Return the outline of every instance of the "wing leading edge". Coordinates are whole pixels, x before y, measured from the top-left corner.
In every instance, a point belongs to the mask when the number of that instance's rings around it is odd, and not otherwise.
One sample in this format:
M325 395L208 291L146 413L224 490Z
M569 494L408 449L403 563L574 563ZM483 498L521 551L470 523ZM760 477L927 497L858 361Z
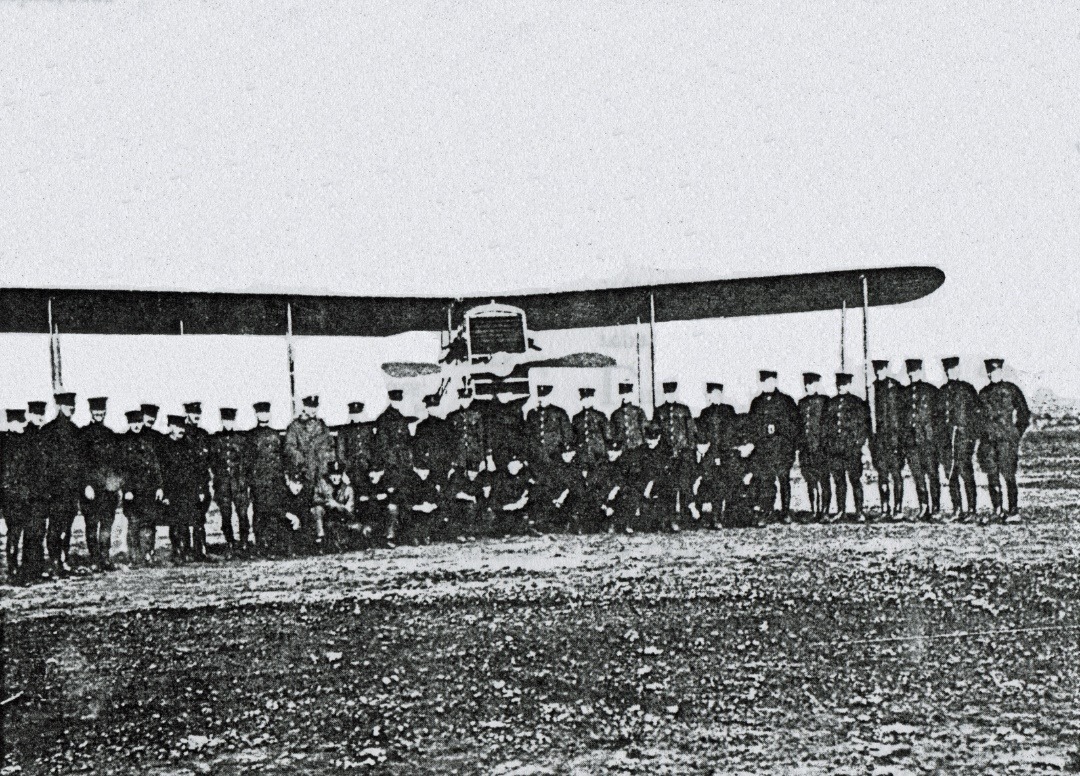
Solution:
M112 334L181 334L285 335L287 306L291 305L294 334L304 336L387 336L412 331L443 331L446 326L448 308L458 317L467 309L493 300L525 309L531 331L625 325L648 320L653 300L658 322L820 311L862 306L864 277L870 306L901 304L927 296L944 283L944 272L934 267L897 267L576 291L501 295L457 299L430 297L362 297L227 293L12 288L0 289L0 333L48 333L47 310L51 301L53 319L61 333Z

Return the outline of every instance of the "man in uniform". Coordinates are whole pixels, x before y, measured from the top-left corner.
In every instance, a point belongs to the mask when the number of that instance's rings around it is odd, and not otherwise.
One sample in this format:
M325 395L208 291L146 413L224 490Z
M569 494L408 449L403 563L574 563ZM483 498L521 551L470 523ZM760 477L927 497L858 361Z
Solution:
M256 427L246 434L249 448L247 457L249 468L247 475L252 501L253 527L257 549L264 554L271 552L272 539L279 517L277 510L285 478L283 458L283 432L270 426L271 402L261 401L253 404L256 417Z
M200 401L184 403L185 421L184 437L193 448L200 461L200 477L205 473L207 482L212 475L210 470L211 450L211 440L209 432L201 427L202 406ZM192 557L197 560L207 559L206 544L206 525L211 504L211 500L208 494L200 503L203 517L192 526Z
M630 382L622 382L617 385L621 403L613 412L609 421L608 438L618 440L620 449L626 452L634 450L644 445L644 437L643 430L647 419L643 409L637 404L632 401L634 389L634 384Z
M505 473L496 480L491 498L494 515L494 536L507 536L516 534L537 533L530 512L530 493L536 483L532 476L531 468L523 455L511 453L505 467Z
M573 433L571 421L567 412L561 407L551 404L549 398L553 388L550 384L538 384L537 389L537 406L528 412L525 420L526 431L532 452L532 460L537 461L537 469L541 476L547 468L547 463L573 443Z
M482 411L484 418L484 434L486 442L486 452L489 468L494 472L504 473L510 460L523 454L526 441L523 408L528 397L520 397L505 391L499 393L492 399L484 403Z
M640 504L642 515L641 524L648 530L676 530L674 506L678 488L675 480L677 459L658 423L650 421L644 428L645 445L640 450L640 478L636 484L641 495Z
M237 409L223 406L220 410L222 430L211 437L211 468L213 473L214 497L221 514L223 536L231 552L245 555L249 553L248 541L250 526L248 511L249 503L249 485L247 475L251 466L246 457L251 453L246 432L236 430ZM237 516L238 534L234 534L232 520L234 507Z
M703 480L698 492L698 501L709 505L710 527L718 527L731 489L735 468L737 425L737 415L733 406L724 401L724 384L709 381L706 385L706 394L709 402L695 421L697 433L697 453L705 468L702 473ZM704 451L702 445L708 446Z
M920 508L919 519L932 520L939 512L941 491L938 458L941 437L938 410L938 389L924 380L923 363L920 359L908 359L905 363L909 378L909 385L904 388L904 416L903 445L904 455L914 480Z
M354 489L344 478L344 468L340 462L335 460L328 465L327 473L317 485L313 495L313 505L311 510L314 521L316 550L321 552L326 545L333 552L346 546L345 538L354 519L355 510Z
M88 401L92 421L80 431L84 474L81 509L85 522L85 537L91 568L106 570L111 568L110 554L112 529L116 512L122 497L122 478L124 467L118 447L117 435L104 422L107 411L107 399L103 397L92 397Z
M579 513L581 477L575 460L577 452L570 444L563 451L551 454L545 469L544 477L540 484L540 491L538 510L542 510L542 514L538 515L542 520L544 531L579 531L580 517Z
M820 375L812 372L803 373L805 396L797 402L801 421L797 444L797 448L800 470L807 486L811 517L816 520L824 518L829 511L832 498L829 476L829 464L823 448L823 418L828 398L821 392ZM843 512L842 505L837 508Z
M374 456L375 436L373 423L363 421L364 403L359 401L348 402L348 422L344 425L337 427L337 457L344 467L346 476L354 486L365 481Z
M413 544L430 544L433 532L439 537L448 532L448 523L445 519L444 499L449 483L449 463L445 442L446 420L430 414L417 428L413 443L412 466L405 474L401 486L402 509L409 526L410 538ZM424 402L429 411L437 406L440 394L436 393L424 397Z
M168 415L169 436L160 446L163 500L172 548L172 559L174 563L203 560L205 556L205 524L206 504L209 500L209 469L202 442L188 437L191 424L183 415Z
M775 494L778 490L780 498L780 516L786 522L790 522L790 508L791 496L790 475L795 459L796 440L799 432L800 416L795 400L778 389L778 376L775 371L763 370L758 373L762 391L753 399L748 413L755 449L755 463L767 473L766 484Z
M836 376L837 395L828 399L824 412L823 423L823 444L836 495L837 508L836 519L845 514L847 507L848 482L852 488L856 521L865 522L862 476L862 453L864 445L869 441L871 430L869 406L866 401L853 393L853 375L839 372Z
M417 419L403 415L401 409L405 395L401 389L390 389L388 393L389 404L375 422L376 457L379 461L379 465L389 471L404 471L412 467L410 425Z
M666 443L676 457L684 452L692 450L696 441L697 434L692 413L686 405L678 401L676 395L678 383L674 381L663 382L663 401L656 409L653 420L660 428Z
M154 437L159 435L155 432L146 430L144 409L126 412L128 431L119 437L118 446L124 466L123 509L128 521L129 553L133 565L141 565L149 559L155 549L157 508L164 496L157 444Z
M326 472L330 462L336 459L336 447L327 424L318 416L319 398L316 394L302 398L300 414L287 426L284 441L284 452L285 468L287 472L298 474L302 478L304 486L303 493L313 494L315 488Z
M949 357L941 360L948 381L938 391L938 414L941 425L941 447L939 458L945 469L954 517L962 520L977 510L973 461L976 446L981 434L981 425L978 393L973 385L959 378L960 358ZM966 509L961 499L961 485L966 503Z
M905 486L903 474L904 458L903 446L904 416L904 387L888 374L889 360L874 360L872 364L876 379L874 383L874 421L876 425L871 443L871 455L877 474L882 517L902 517Z
M80 429L71 421L75 408L75 393L65 392L54 396L58 411L55 418L42 426L36 437L41 455L37 463L44 505L44 512L48 524L46 540L50 561L56 574L63 576L70 572L69 557L72 524L79 505L83 467Z
M30 491L28 477L28 466L32 461L30 448L27 443L25 410L8 408L6 415L9 430L4 433L2 466L0 481L4 502L4 516L7 528L6 551L6 564L9 583L19 584L24 580L20 568L20 548L23 548L24 558L28 555L31 532L27 533L30 511ZM38 536L39 552L43 536Z
M473 392L467 388L460 388L458 392L459 406L447 415L447 419L452 430L451 436L455 444L452 464L458 474L463 475L468 469L478 472L482 470L486 454L484 436L484 419L478 407L474 406Z
M1004 379L1002 359L996 358L984 361L990 383L979 392L984 427L980 447L980 464L988 476L991 503L994 513L998 515L1007 510L1006 522L1012 523L1019 522L1018 503L1018 491L1016 477L1020 441L1030 422L1031 414L1023 393L1017 385ZM1003 478L1009 506L1003 504L1001 482Z
M576 460L579 467L584 467L605 460L607 456L606 436L608 421L604 414L594 406L595 388L583 387L579 389L581 408L571 421L577 451Z

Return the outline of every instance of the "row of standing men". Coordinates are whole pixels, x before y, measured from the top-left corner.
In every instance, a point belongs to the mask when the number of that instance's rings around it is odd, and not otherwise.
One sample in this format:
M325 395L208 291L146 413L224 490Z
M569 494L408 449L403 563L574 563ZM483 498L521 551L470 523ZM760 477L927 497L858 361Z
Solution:
M905 464L914 480L921 519L932 519L940 513L943 469L954 513L963 520L976 512L975 457L988 476L992 513L1016 516L1018 443L1031 418L1021 390L1004 379L1000 358L985 362L989 383L980 391L957 377L958 358L943 359L948 381L939 389L924 380L921 360L906 361L907 385L889 376L889 362L875 361L874 410L854 392L851 374L836 375L836 395L825 396L820 375L804 373L805 395L798 401L778 390L776 372L760 371L761 390L743 416L724 400L723 384L707 383L708 406L696 417L676 398L677 382L663 383L663 399L651 420L632 400L634 385L620 383L621 405L608 417L593 405L594 390L581 388L582 409L573 417L549 401L552 386L537 386L538 404L525 415L524 400L505 396L474 402L468 390L459 392L459 406L442 418L438 393L423 398L429 414L418 420L402 413L403 392L389 391L390 406L374 421L364 421L362 402L349 403L350 423L331 429L318 416L318 396L304 397L300 413L283 432L269 426L269 402L256 403L257 426L237 431L235 408L221 408L222 432L210 435L200 425L201 403L187 403L184 416L168 416L168 434L153 432L159 408L150 404L127 413L128 432L116 435L105 423L106 398L90 398L91 423L81 428L72 423L75 394L56 394L57 417L45 424L45 402L31 402L27 410L9 410L1 457L9 574L19 582L68 573L72 524L77 510L84 516L91 566L108 569L112 522L119 507L128 519L132 559L149 558L156 526L167 524L176 560L205 558L205 525L211 502L220 506L225 540L234 552L248 553L251 534L264 553L293 552L298 540L316 549L356 528L365 541L394 541L402 530L421 538L513 531L678 528L680 520L713 525L761 524L771 517L791 521L791 472L797 459L810 500L809 519L835 519L847 509L850 488L856 519L865 519L862 477L864 447L877 471L882 517L903 515Z

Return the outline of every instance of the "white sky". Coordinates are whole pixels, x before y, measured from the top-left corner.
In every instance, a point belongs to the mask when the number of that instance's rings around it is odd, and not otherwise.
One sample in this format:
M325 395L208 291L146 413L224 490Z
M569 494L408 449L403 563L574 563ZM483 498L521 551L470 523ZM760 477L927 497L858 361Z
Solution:
M1080 11L1073 3L683 2L300 3L286 2L115 2L13 2L0 4L0 193L0 281L3 285L457 295L921 263L942 267L949 280L925 302L872 314L873 355L966 356L1002 355L1032 384L1080 395L1080 78ZM281 343L103 343L68 338L64 350L66 382L81 393L108 392L124 406L150 398L260 398L285 386ZM838 313L661 326L657 372L680 374L696 402L701 380L722 379L748 395L758 366L779 366L793 392L804 367L830 372L838 366ZM300 344L301 378L326 394L344 362L359 394L382 395L379 372L356 362L385 355L386 343ZM9 403L49 392L45 340L2 338L12 363L0 385L0 400ZM393 341L400 360L434 357L434 343L416 337ZM597 337L587 334L561 344L573 350L593 350Z

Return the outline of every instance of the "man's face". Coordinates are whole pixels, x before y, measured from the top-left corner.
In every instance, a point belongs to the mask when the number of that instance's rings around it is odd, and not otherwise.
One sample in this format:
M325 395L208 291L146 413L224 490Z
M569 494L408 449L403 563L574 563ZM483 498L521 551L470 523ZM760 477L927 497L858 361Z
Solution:
M607 452L608 461L612 462L617 461L621 455L622 451L621 449L609 449Z
M498 398L499 402L504 404L509 402L515 398L515 394L506 392L498 394Z
M568 450L561 453L561 457L564 462L568 464L572 462L575 456L575 450Z
M356 424L361 422L362 410L354 412L350 412L349 419L350 423Z
M724 397L722 390L714 390L709 392L708 397L709 403L713 405L718 405L722 403Z
M299 480L295 480L290 477L286 476L287 487L292 495L298 495L303 488L303 483Z
M649 449L655 449L658 445L660 441L658 437L656 438L646 438L646 443Z
M991 383L997 383L1003 381L1003 370L999 369L994 369L988 373L988 378Z
M156 422L156 416L153 416L144 414L143 419L143 424L142 424L144 428L149 428L153 427Z
M876 379L880 381L885 380L888 375L888 367L881 367L875 371Z
M583 408L589 409L594 407L595 401L593 396L587 396L581 398L581 404Z
M92 422L97 423L102 423L106 416L106 411L98 411L96 410L91 412L91 418Z
M10 430L11 432L20 434L24 432L27 424L26 421L10 421L9 424Z
M770 377L761 382L762 392L774 392L777 388L778 382L777 378Z
M222 420L222 429L225 431L231 431L235 430L236 424L236 420Z
M269 412L260 412L256 414L257 422L261 425L267 425L270 420L270 416Z
M517 475L522 469L525 465L520 461L515 459L508 462L507 467L508 472L512 475Z
M316 417L317 413L317 408L303 405L300 411L300 417L304 419L310 419Z
M27 417L29 418L29 423L37 427L41 427L44 423L44 415L31 414Z
M142 420L134 421L128 423L129 432L134 433L139 433L143 430L144 424Z
M914 370L908 372L909 380L911 382L918 382L923 380L924 371L921 368Z
M342 475L339 473L330 473L328 476L330 483L335 487L339 486L342 481Z
M852 393L853 385L850 383L838 386L838 395L851 395Z
M170 426L170 436L175 440L179 440L185 436L185 430L183 426Z
M820 381L816 381L805 385L805 391L806 395L816 395L820 393Z
M74 406L66 404L58 405L58 412L68 418L71 418L75 410Z
M186 414L187 422L192 425L199 425L201 418L201 412L190 412Z
M959 367L957 366L945 370L946 376L948 380L955 380L959 378Z

